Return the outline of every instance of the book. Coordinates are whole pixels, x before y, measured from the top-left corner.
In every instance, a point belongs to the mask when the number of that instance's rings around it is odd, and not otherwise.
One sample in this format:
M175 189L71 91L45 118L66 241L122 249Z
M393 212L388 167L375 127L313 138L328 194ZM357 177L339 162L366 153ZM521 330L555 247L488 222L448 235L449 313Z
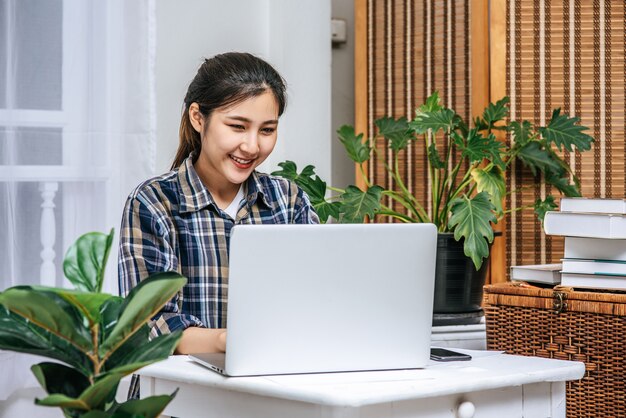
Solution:
M609 240L597 238L565 237L564 242L564 258L569 259L583 259L606 260L626 261L626 240L615 239Z
M576 273L596 275L622 275L626 276L626 261L602 260L567 259L562 259L562 273Z
M617 239L626 239L626 215L590 213L565 212L550 211L546 213L543 226L546 234L551 235L573 236L594 238Z
M560 273L562 265L558 262L553 264L527 265L511 266L510 271L510 276L511 280L515 280L551 284L558 284L561 280Z
M620 275L594 275L571 273L561 273L561 285L565 286L585 288L607 289L626 290L626 276Z
M562 197L560 203L560 212L584 212L595 213L618 214L626 214L626 199L610 199L594 198L572 197Z

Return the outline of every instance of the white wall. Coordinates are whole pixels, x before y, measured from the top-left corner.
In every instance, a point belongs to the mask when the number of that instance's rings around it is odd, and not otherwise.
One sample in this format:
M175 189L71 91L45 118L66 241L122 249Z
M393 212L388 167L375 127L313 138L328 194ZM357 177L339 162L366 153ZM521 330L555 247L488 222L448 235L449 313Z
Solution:
M276 164L287 159L294 160L300 168L307 164L313 164L322 178L331 179L331 139L329 135L331 123L331 81L330 0L231 0L227 2L200 0L158 0L157 5L157 44L156 67L157 115L157 173L168 171L178 144L178 131L183 100L187 87L204 57L230 51L246 51L262 57L275 66L288 83L288 107L280 122L278 143L273 153L260 169L269 172L276 168Z

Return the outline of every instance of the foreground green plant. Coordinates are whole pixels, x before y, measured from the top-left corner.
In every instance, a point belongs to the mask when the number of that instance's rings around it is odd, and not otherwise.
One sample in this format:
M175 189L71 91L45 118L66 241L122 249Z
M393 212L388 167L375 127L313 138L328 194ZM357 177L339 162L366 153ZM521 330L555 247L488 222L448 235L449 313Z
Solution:
M440 232L453 232L456 240L464 239L464 254L471 258L477 270L489 253L489 245L493 240L494 235L491 223L495 223L511 210L503 210L502 200L513 191L506 191L505 174L514 162L530 169L537 182L549 183L564 196L580 196L579 182L566 161L556 151L590 150L593 138L583 132L589 128L577 125L579 119L560 113L560 109L555 109L547 126L535 126L528 121L505 121L508 115L508 97L487 106L482 116L475 119L471 128L454 110L442 107L437 91L416 110L414 119L383 117L375 121L378 133L374 138L364 138L363 134L356 134L352 126L344 125L337 131L348 155L359 167L365 191L353 185L343 189L330 187L316 175L313 166L306 166L299 174L295 163L288 161L279 164L281 170L272 173L293 180L307 192L322 221L332 218L340 222L363 222L366 217L373 218L377 215L389 216L403 222L433 222ZM430 202L423 202L410 192L402 178L398 164L410 143L422 147L427 158L429 187L432 195ZM384 138L392 157L383 165L393 181L389 189L370 183L364 166L378 151L375 145L378 138ZM556 208L554 197L548 194L545 199L515 210L533 208L542 220L545 212ZM495 131L509 131L513 139L511 147L495 138ZM446 147L439 148L434 138L441 130ZM383 198L391 198L399 209L383 204ZM327 199L327 191L334 192L335 196Z
M162 273L151 276L134 288L126 298L101 293L105 267L113 238L113 231L108 235L94 232L82 235L68 251L63 264L66 277L74 284L76 290L38 286L15 286L0 293L0 349L33 354L50 358L60 362L42 362L30 368L49 396L34 402L39 405L61 407L66 417L99 418L104 417L127 418L156 418L173 398L175 394L117 403L115 397L120 380L144 366L167 358L174 350L182 334L178 332L149 339L150 328L147 323L178 291L186 282L186 278L174 273Z

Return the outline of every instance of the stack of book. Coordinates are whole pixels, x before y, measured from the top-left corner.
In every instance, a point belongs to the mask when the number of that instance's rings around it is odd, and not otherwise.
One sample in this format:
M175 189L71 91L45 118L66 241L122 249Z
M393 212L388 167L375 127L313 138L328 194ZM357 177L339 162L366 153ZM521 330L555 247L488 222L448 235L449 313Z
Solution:
M560 211L548 212L544 220L544 229L546 234L565 236L564 251L561 273L561 285L566 286L585 288L614 289L626 290L626 199L617 199L561 198Z

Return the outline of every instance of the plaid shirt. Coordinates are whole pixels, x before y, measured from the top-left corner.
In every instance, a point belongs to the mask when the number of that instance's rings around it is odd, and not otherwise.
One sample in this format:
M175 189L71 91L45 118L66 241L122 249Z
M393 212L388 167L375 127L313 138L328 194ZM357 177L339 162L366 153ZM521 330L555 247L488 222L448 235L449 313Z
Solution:
M187 277L188 281L182 290L154 317L153 334L162 334L193 326L212 328L226 328L226 320L229 270L228 263L230 232L235 224L283 224L292 223L307 224L319 222L306 194L292 182L255 171L244 184L244 199L240 202L235 221L219 208L195 171L191 156L176 170L144 182L133 191L126 202L122 220L119 251L119 277L120 293L124 296L143 279L154 273L168 271L175 271Z

